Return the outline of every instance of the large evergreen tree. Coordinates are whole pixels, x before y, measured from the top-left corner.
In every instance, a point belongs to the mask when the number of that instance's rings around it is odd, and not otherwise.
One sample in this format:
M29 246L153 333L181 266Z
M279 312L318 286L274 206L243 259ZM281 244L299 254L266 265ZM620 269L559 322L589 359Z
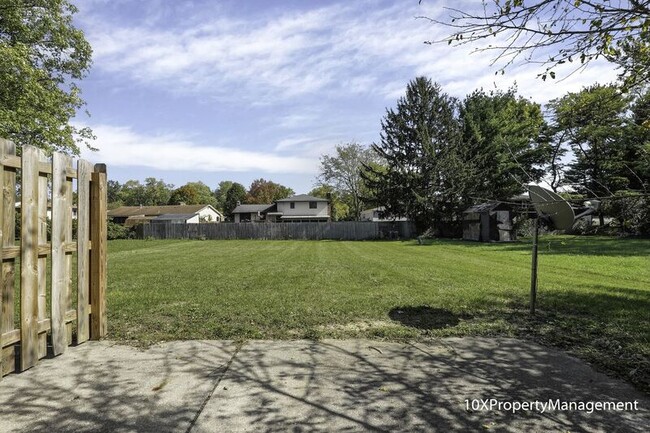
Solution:
M439 229L442 223L452 221L458 212L458 195L451 175L454 166L455 154L460 134L456 114L457 101L443 92L438 84L424 77L419 77L407 84L406 95L400 98L395 109L388 109L382 123L381 141L372 146L381 161L382 167L366 166L367 172L364 176L369 187L374 190L377 204L385 206L388 213L408 217L414 222L420 232L430 227Z

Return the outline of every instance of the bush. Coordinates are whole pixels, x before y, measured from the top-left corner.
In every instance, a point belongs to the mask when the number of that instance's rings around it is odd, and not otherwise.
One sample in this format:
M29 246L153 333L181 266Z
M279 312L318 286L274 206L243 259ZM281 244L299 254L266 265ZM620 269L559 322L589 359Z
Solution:
M109 220L107 223L107 236L108 240L121 239L127 239L132 238L132 230L120 224L115 223Z
M606 201L603 205L603 210L606 215L614 218L612 224L621 234L644 235L650 235L650 200L646 197L628 193L629 192L618 192L614 199Z

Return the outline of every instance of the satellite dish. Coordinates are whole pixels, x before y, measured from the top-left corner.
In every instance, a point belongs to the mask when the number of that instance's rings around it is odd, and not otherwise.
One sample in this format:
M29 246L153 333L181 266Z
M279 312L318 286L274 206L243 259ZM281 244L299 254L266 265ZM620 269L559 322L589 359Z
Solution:
M569 203L556 193L536 185L528 185L530 199L540 217L549 219L555 229L562 230L570 229L573 225L575 220L575 215L573 210Z

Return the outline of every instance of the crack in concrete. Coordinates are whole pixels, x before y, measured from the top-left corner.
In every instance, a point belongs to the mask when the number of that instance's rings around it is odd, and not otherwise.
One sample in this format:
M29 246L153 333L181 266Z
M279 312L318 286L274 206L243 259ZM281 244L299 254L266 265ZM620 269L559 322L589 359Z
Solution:
M237 345L233 354L224 367L218 368L208 376L212 376L216 371L217 373L220 369L224 369L219 375L214 386L208 394L202 403L199 409L190 423L185 433L190 433L196 424L198 419L221 382L223 378L230 368L232 363L245 343L244 342L237 344Z

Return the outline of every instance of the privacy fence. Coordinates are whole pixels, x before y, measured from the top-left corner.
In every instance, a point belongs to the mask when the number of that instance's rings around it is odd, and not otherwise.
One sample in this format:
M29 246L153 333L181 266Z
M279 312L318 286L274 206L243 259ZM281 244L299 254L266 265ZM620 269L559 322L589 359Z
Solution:
M10 141L0 139L0 239L2 266L0 278L0 378L5 374L30 368L48 354L48 341L53 355L62 354L72 342L75 334L77 343L100 338L106 334L106 169L104 164L95 165L80 159L74 169L71 157L55 152L50 159L38 148L26 146L21 149L21 155L17 157L16 146ZM73 189L75 182L77 193L76 204L73 199ZM76 215L76 230L73 231L73 219Z
M143 225L138 228L138 235L142 238L165 239L217 239L221 240L232 239L273 239L277 240L288 239L315 240L365 240L388 239L411 238L415 236L414 226L408 222L334 222L272 223L264 223L223 223L189 224L155 223Z

